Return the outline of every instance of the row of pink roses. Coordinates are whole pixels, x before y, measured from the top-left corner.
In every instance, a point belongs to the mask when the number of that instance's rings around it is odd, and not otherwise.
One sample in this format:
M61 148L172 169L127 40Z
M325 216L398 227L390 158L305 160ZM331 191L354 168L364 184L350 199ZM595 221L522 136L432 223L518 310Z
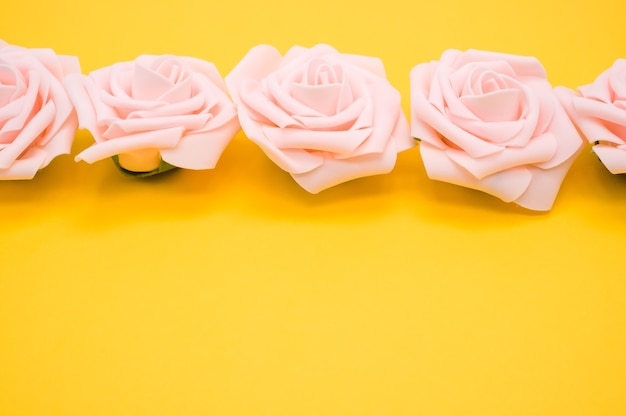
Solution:
M389 172L394 167L398 152L412 147L419 140L422 159L430 178L478 189L533 210L550 210L566 174L583 145L577 126L612 173L626 173L626 60L618 60L592 84L578 88L579 94L565 88L551 88L542 65L535 58L472 50L464 52L448 49L438 61L420 64L411 71L411 125L402 112L400 93L388 83L381 60L370 57L342 54L326 44L311 48L293 47L283 56L272 46L260 45L252 48L224 80L212 63L188 57L142 55L132 62L123 62L82 75L77 58L56 55L51 49L25 49L0 42L0 179L29 179L58 155L69 153L78 126L89 130L96 142L74 158L91 163L110 157L125 171L147 176L171 168L212 169L239 128L307 191L314 193L354 178Z

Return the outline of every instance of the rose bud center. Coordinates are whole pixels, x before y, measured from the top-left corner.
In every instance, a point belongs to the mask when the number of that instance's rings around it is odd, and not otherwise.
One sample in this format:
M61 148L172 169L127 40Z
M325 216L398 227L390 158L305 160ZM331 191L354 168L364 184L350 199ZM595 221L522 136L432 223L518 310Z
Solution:
M294 82L291 87L291 93L294 98L311 108L326 116L330 116L335 114L344 109L346 105L352 102L352 94L348 83L345 82L344 71L341 65L328 63L327 61L320 59L312 59L305 68L300 82Z

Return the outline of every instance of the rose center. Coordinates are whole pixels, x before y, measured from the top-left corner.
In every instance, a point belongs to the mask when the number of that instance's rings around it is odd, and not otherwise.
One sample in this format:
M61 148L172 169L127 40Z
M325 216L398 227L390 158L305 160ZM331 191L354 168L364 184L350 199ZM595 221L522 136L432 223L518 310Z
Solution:
M172 84L176 84L182 81L187 75L184 67L175 59L170 59L164 56L164 59L155 61L154 70L169 80Z
M523 95L514 81L507 76L497 73L491 70L479 70L473 72L460 98L461 102L477 117L481 120L489 122L506 121L514 121L519 119L522 112L523 102Z
M352 92L349 83L345 81L344 71L341 65L328 63L329 62L319 59L313 59L308 64L302 76L301 82L294 82L291 86L291 95L295 99L318 112L327 116L333 115L346 108L353 100Z
M317 59L309 61L303 82L305 85L317 85L340 84L343 80L343 68L339 65L333 65L323 60Z
M179 102L189 98L192 94L192 85L189 75L183 66L175 60L168 57L164 57L161 59L157 60L149 66L145 66L140 63L137 63L134 70L132 82L132 97L139 100L158 101L169 103Z
M508 88L507 82L498 74L491 71L486 71L479 74L474 81L472 90L473 90L475 94L485 94L503 89Z

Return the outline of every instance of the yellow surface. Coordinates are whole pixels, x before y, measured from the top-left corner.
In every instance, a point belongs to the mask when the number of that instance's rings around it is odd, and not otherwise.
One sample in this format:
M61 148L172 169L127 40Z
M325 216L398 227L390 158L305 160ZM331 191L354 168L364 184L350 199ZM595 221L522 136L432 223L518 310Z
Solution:
M356 180L312 196L304 192L240 132L213 171L182 171L142 181L120 175L109 160L92 165L74 162L71 157L91 143L89 133L80 131L71 156L60 157L30 182L0 182L0 416L52 415L360 415L497 416L508 415L626 416L626 178L611 176L586 148L571 170L550 214L533 214L478 192L427 180L417 147L400 155L396 169L389 175ZM213 61L225 76L253 44L271 43L284 52L294 44L330 43L340 51L382 57L390 80L400 91L408 114L409 70L417 63L437 59L446 48L475 48L538 56L553 84L574 87L587 83L619 57L626 57L626 4L622 1L434 1L430 2L298 1L100 1L5 1L0 16L0 38L26 47L51 47L59 53L79 56L85 72L145 53L189 55Z

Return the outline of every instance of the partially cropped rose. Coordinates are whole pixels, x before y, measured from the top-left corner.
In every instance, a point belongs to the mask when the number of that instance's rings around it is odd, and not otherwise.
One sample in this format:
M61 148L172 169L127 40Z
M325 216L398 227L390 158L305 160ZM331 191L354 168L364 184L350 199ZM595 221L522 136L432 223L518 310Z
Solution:
M92 134L96 143L76 156L77 161L82 160L91 163L110 157L116 157L121 167L130 172L158 172L163 161L172 166L190 169L211 169L215 166L224 149L239 129L235 106L229 98L222 78L213 64L196 58L187 57L142 55L133 61L117 63L91 72L89 76L81 75L71 76L66 79L66 87L77 110L80 127L88 129Z
M31 179L41 169L45 167L58 155L69 154L77 127L76 115L62 83L63 79L68 73L80 73L78 58L58 55L50 49L31 49L14 46L0 40L0 179Z
M318 45L312 48L293 47L283 56L272 46L260 45L251 49L225 79L233 100L237 103L240 122L246 135L261 147L271 160L287 172L306 190L313 193L355 178L389 172L394 167L398 151L405 150L413 145L407 120L402 111L399 94L386 79L383 65L379 59L355 55L341 54L328 45Z
M508 202L512 201L525 208L545 211L551 208L563 180L582 145L582 140L565 112L547 79L543 67L536 58L472 50L467 51L447 50L438 61L418 65L411 71L411 111L413 136L421 140L420 149L427 173L430 178L476 189L492 194Z
M610 68L601 73L593 83L578 88L580 95L576 95L572 90L561 88L557 90L562 102L572 119L590 143L594 144L593 150L610 172L617 174L626 173L626 59L618 59Z

